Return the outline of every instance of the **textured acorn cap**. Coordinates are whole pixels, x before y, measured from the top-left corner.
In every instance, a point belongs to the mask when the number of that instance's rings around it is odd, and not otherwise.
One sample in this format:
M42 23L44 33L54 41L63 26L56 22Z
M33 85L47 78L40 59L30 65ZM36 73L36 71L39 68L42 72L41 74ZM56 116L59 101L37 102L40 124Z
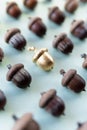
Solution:
M6 78L8 81L11 81L12 77L22 68L24 68L24 65L20 63L18 64L16 64L11 67L7 73ZM8 67L9 67L9 66L8 65Z
M67 37L68 36L64 33L59 34L61 35L55 36L54 42L53 40L53 47L57 48L56 47L59 45L57 44L61 42L61 41Z
M7 32L5 36L5 41L8 43L11 37L17 33L20 33L20 29L16 28L12 28L8 30L7 31Z
M55 10L59 10L60 9L56 6L52 7L54 8L49 8L49 12L48 16L50 17L52 13L56 12L55 11Z
M13 2L8 2L7 5L6 10L8 14L8 12L10 7L14 6L15 4L17 7L17 3Z
M71 32L72 32L78 27L82 24L85 23L83 22L85 21L81 20L76 21L78 20L74 20L71 25Z
M34 121L31 113L27 113L25 114L24 114L21 118L17 120L12 130L23 130L28 129L26 130L31 130L31 122L32 120L34 124L32 125L35 125L36 129L34 130L39 130L39 128L38 124Z
M62 80L62 84L63 86L67 86L70 81L74 76L77 72L76 70L72 69L71 69L65 73L64 72L64 76Z
M30 18L29 27L31 30L32 25L39 20L40 21L41 21L43 20L39 17L33 17L35 18Z
M82 63L83 68L87 68L87 53L86 55L85 53L81 55L82 59L83 57L84 59L83 65Z
M77 130L87 130L87 122L81 124L77 124L79 125Z
M65 7L65 8L68 12L73 13L77 8L79 4L78 0L72 0L74 1L70 0L66 0ZM71 2L73 2L73 4L70 10L68 10L69 3L71 6Z
M33 62L36 62L39 58L44 52L48 52L48 49L44 48L40 48L42 49L36 51L35 55L33 57Z
M49 91L42 93L42 96L39 103L39 106L43 108L44 106L45 108L46 103L52 98L56 95L56 90L54 89L50 89Z

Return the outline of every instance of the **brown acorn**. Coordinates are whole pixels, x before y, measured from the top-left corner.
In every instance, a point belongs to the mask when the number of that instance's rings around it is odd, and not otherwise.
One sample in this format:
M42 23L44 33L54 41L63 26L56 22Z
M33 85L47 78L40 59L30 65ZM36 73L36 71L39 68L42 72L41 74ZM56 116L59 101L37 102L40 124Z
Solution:
M87 130L87 122L83 123L78 123L78 129L76 130Z
M87 38L87 27L86 23L82 20L74 20L71 25L71 33L76 37L82 40L86 38Z
M47 29L46 28L46 27L41 18L37 17L33 18L30 18L30 22L28 28L34 33L38 36L41 37L44 35L45 35Z
M6 104L7 101L5 96L3 92L3 91L0 90L0 110L4 110L4 108Z
M65 10L69 12L70 13L71 13L75 12L78 7L79 3L79 1L77 0L66 0L65 6Z
M80 0L80 1L85 3L86 1L87 3L87 0Z
M77 93L80 93L81 91L85 91L85 86L86 84L84 79L79 75L78 75L76 70L72 69L71 69L66 72L62 69L60 70L60 74L64 75L63 76L62 82L61 82L63 86L67 87L68 88Z
M4 57L4 53L1 47L0 49L0 62L2 62L2 60Z
M25 114L19 119L14 115L13 114L13 118L16 122L12 129L13 130L40 130L39 124L34 120L32 114L31 113L27 113Z
M17 18L21 15L21 11L18 5L16 4L18 3L13 2L9 2L8 4L7 2L6 12L11 16L15 18Z
M87 55L85 53L80 56L85 59L84 60L84 61L82 65L83 68L87 69Z
M16 28L12 28L8 30L7 31L5 35L5 42L9 44L15 48L19 50L25 49L24 48L26 44L26 39L24 37L21 33L20 29Z
M73 48L73 44L71 40L69 39L65 33L61 33L60 35L56 36L55 37L55 38L53 42L53 47L57 49L58 50L59 50L64 53L67 54L71 52L72 52Z
M60 97L56 95L56 91L57 90L53 89L48 90L50 91L44 92L40 95L42 96L40 100L39 105L42 109L43 108L54 116L59 116L63 114L64 114L64 112L65 106L63 101Z
M7 81L12 81L17 87L22 88L27 88L30 84L32 79L30 74L24 69L24 65L20 63L18 64L16 64L12 66L10 65L7 66L9 70L6 76Z
M23 2L26 7L30 9L34 9L35 8L37 4L37 0L23 0Z
M65 19L65 15L64 14L57 6L53 6L55 7L49 8L49 11L48 18L55 23L60 25L61 24L63 23Z

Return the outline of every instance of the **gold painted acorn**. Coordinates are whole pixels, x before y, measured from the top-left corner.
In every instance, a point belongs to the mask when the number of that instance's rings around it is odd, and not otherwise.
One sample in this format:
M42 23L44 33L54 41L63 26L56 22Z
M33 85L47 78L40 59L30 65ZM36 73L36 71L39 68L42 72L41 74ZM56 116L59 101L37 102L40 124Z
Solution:
M46 48L42 48L37 50L35 47L29 47L28 50L30 51L34 51L35 53L35 55L33 57L33 62L34 62L39 66L46 71L49 71L53 68L54 64L54 60L53 59L48 52L48 49Z

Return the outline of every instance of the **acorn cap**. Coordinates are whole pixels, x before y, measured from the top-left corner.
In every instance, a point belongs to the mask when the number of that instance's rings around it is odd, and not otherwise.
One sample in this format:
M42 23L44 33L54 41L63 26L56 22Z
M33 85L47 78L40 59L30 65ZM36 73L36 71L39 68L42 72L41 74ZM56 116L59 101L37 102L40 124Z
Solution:
M31 29L32 25L39 20L41 21L43 20L39 17L34 17L36 18L30 18L29 28Z
M13 2L8 2L7 5L6 10L8 14L8 12L10 7L14 6L15 4L17 7L17 3Z
M54 8L49 8L49 16L50 18L51 14L55 12L55 10L59 10L60 9L56 6L52 7Z
M1 62L4 56L4 53L1 47L0 49L0 60Z
M87 130L87 122L83 123L82 124L78 126L78 130Z
M11 65L8 65L9 71L7 72L6 78L8 81L11 81L12 78L21 68L24 68L24 65L20 63L20 64L16 64L12 66L12 68ZM11 68L10 68L11 67Z
M39 58L44 52L48 52L48 49L44 48L40 48L42 49L36 51L35 55L33 57L33 62L36 62Z
M61 35L55 36L55 38L53 42L53 46L56 48L58 46L58 42L59 43L68 36L64 33L59 34Z
M72 69L71 68L68 72L64 73L64 76L62 80L62 84L63 86L67 86L70 81L74 76L77 72L76 70Z
M7 32L5 36L5 41L8 43L11 37L17 33L20 33L20 29L16 28L12 28L9 30L7 30Z
M39 103L39 106L43 108L43 106L44 108L47 102L48 104L48 101L56 95L56 90L54 89L50 89L50 90L41 94L42 96Z
M82 24L85 22L82 20L80 20L76 21L78 20L73 20L71 27L71 32L72 32L78 27Z
M67 10L69 4L71 6L72 4L72 6L69 11L71 13L75 12L74 11L74 9L75 11L78 6L78 0L72 0L74 1L70 0L66 0L65 7L65 8L68 12L68 8ZM72 2L74 3L71 3Z
M21 118L17 120L15 125L14 126L12 130L27 130L25 129L30 130L32 129L32 127L36 127L36 129L34 130L39 130L39 128L38 124L34 121L31 113L27 113L25 114L24 114ZM33 126L31 126L31 125L32 125Z

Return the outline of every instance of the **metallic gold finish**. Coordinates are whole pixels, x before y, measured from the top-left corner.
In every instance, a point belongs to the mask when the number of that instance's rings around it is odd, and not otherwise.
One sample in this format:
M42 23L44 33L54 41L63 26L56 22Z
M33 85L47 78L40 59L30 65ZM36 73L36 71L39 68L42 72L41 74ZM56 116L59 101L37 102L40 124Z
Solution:
M29 47L28 50L30 51L34 51L35 53L33 57L33 62L34 62L39 66L46 71L49 71L53 68L54 64L54 60L53 59L48 52L48 49L46 48L42 48L38 50L34 47Z

